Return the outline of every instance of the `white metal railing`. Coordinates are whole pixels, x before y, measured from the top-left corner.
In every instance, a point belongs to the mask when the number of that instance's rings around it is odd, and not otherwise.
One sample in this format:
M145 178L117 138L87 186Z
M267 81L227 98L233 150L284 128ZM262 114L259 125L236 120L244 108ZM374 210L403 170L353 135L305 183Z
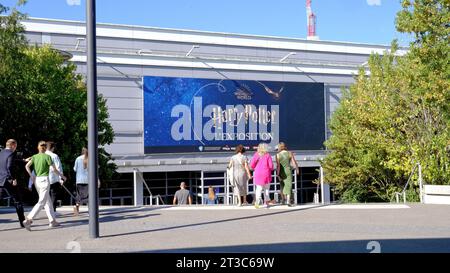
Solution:
M205 173L220 173L218 172L209 172L201 171L200 174L200 185L197 184L195 188L196 188L196 197L202 198L201 199L200 204L204 205L206 200L205 198L207 194L205 194L205 188L212 186L213 188L217 188L219 189L219 193L216 193L218 200L223 198L223 203L226 204L230 204L232 201L232 194L230 197L229 185L226 174L226 172L221 176L205 176ZM220 181L218 180L223 180L223 184L215 185L210 185L206 186L205 183L207 181ZM220 188L224 188L223 193L220 193Z
M125 205L125 200L132 200L134 196L130 195L121 195L117 196L112 193L115 191L127 191L132 189L130 188L120 187L122 188L113 188L99 189L103 192L107 192L106 196L100 196L99 199L101 205L103 200L104 201L109 201L109 205L112 206L114 202L114 200L120 200L120 205ZM70 204L72 205L73 201L74 203L73 197L72 195L70 198Z
M200 52L196 52L195 56L187 56L186 52L182 51L153 50L149 49L132 49L108 47L99 47L97 51L100 54L119 55L160 57L165 58L189 58L215 61L219 61L221 60L226 61L247 62L268 63L280 64L280 57L264 57L253 55L241 55L219 54ZM326 59L315 59L306 57L301 59L290 59L286 64L297 65L316 65L338 67L352 67L356 68L361 66L359 62L342 60L339 60L332 62ZM77 45L57 44L59 43L52 44L59 49L73 53L80 53L85 54L86 48L83 44L83 46L77 41Z
M416 169L418 169L419 191L420 191L419 196L420 194L420 200L421 204L423 201L422 186L422 174L421 167L420 163L416 163L413 168L410 174L406 184L401 192L395 192L394 194L396 201L396 203L400 203L400 196L402 196L403 202L404 203L406 203L406 191L408 187L414 173L415 173Z
M279 201L279 195L281 188L278 188L280 184L278 180L278 177L275 169L272 174L272 182L268 185L273 186L273 190L269 190L269 194L273 194L276 201ZM229 188L232 187L229 183L229 181L227 178L227 174L225 171L225 182L226 180L225 189L225 199L228 200L232 200L232 202L228 202L227 204L231 204L230 203L234 205L236 200L233 198L233 194L232 189L230 192ZM293 191L294 204L297 204L298 198L297 177L297 172L294 168L293 173L293 187L292 191ZM253 189L252 191L248 190L248 194L253 195L255 194L255 185L253 185Z
M121 206L125 205L125 200L128 199L132 200L133 198L133 196L118 196L116 197L101 197L99 198L100 202L104 200L109 200L109 205L112 206L113 206L113 200L120 200L120 204Z
M148 205L153 206L155 204L157 206L161 205L162 203L164 206L164 202L161 196L162 195L151 195L149 196L144 196L144 205Z
M139 174L141 178L143 183L147 190L149 194L149 196L148 197L144 197L144 202L146 202L146 200L149 200L149 204L152 205L153 205L153 201L155 198L156 202L156 205L160 205L160 200L162 205L163 204L164 205L165 204L161 196L162 195L153 195L145 179L144 178L143 173L139 171L140 170L136 168L137 173Z
M10 207L11 206L11 202L12 196L11 196L6 188L2 188L1 191L2 189L1 193L0 200L6 200L7 204L7 207ZM6 197L3 197L3 193L5 193Z

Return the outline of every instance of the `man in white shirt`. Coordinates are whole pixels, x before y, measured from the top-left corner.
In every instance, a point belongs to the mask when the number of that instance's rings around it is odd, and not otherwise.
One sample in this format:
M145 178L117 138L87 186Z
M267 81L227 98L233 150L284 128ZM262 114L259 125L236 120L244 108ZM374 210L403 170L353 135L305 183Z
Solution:
M54 171L53 167L50 167L49 175L50 187L50 196L53 204L53 208L56 213L57 200L57 196L58 196L62 186L63 182L62 178ZM50 141L47 141L46 144L47 145L46 154L50 155L51 158L54 165L61 175L63 175L63 170L61 162L58 155L54 153L55 146L56 146L54 142Z

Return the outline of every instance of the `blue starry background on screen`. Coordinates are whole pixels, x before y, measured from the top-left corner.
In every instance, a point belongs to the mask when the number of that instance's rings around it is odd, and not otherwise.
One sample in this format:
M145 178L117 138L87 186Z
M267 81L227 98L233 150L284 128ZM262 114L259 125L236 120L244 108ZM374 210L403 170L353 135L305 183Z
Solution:
M238 144L251 145L256 145L261 141L216 140L208 141L203 138L195 141L193 130L195 121L193 97L202 97L202 109L211 104L217 105L225 109L227 105L240 105L251 104L256 106L267 105L278 105L280 109L279 126L280 141L288 142L291 149L306 150L319 150L323 148L323 144L325 132L324 119L324 83L306 83L247 80L186 78L151 76L144 76L143 81L144 103L144 147L156 147L160 146L171 147L167 152L176 152L176 146L220 146L227 145L234 146ZM188 106L190 110L192 125L191 140L174 140L171 135L172 124L180 118L171 116L172 108L180 104ZM203 117L201 127L211 119L207 117ZM270 123L268 129L269 133L271 129Z

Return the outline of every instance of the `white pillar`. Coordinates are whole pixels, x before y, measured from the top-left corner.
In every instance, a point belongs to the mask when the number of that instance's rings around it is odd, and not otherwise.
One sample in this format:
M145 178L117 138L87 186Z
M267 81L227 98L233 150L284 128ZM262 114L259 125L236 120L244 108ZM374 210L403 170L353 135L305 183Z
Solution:
M324 168L320 167L320 174L321 192L321 196L322 204L326 204L330 203L330 188L329 184L325 183L324 180L324 174L323 169Z
M228 170L226 173L226 177L224 191L224 204L228 205L230 204L229 199L230 199L229 194L229 189L230 183L229 185L230 178Z
M204 198L204 172L202 169L201 174L201 203L203 206L205 201Z
M418 167L419 185L420 203L423 203L423 186L422 173L422 169L420 163L418 163Z
M298 196L297 198L298 193L297 182L298 182L297 177L298 174L296 170L294 170L294 201L296 206L298 203ZM300 170L300 167L299 168Z
M277 178L276 169L274 169L272 174L274 183L274 199L277 203L278 201L278 196L277 187L277 183L279 183L279 182ZM280 188L281 190L281 186L280 184Z
M143 204L143 186L142 173L138 173L138 169L134 169L133 172L134 183L133 192L134 202L134 206L142 206Z

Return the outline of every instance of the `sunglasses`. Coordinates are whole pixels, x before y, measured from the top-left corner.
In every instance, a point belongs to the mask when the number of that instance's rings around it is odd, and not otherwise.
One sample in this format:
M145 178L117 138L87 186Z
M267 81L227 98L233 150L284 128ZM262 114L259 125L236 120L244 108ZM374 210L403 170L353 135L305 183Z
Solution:
M46 144L41 144L38 146L45 147L46 147Z

